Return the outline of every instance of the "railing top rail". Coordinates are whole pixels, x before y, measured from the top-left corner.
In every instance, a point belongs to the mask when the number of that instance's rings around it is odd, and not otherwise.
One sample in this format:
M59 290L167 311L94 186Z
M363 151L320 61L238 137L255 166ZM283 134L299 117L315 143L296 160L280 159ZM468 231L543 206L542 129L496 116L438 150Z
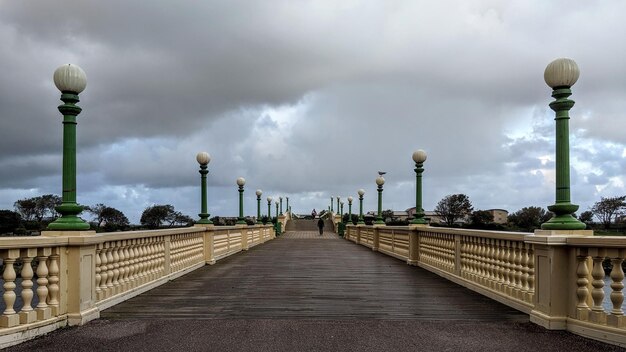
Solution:
M63 246L68 244L68 237L52 237L30 236L13 236L11 237L0 237L0 249L28 248L49 247L54 247Z
M571 246L580 247L601 247L622 248L626 248L626 236L586 236L582 237L573 237L567 238L567 244Z
M378 227L379 231L385 232L386 230L401 231L417 230L419 232L424 232L452 234L464 235L476 237L482 237L496 239L501 239L515 241L524 241L529 236L533 236L533 233L498 231L451 228L442 227L416 226L408 225L410 226L382 226ZM376 226L370 225L353 225L349 224L348 227L358 227L373 228Z
M151 230L129 231L120 232L100 233L90 236L68 237L68 241L70 245L96 244L108 241L114 241L134 239L159 236L175 235L185 233L197 233L206 231L206 227L187 227L183 228L163 229Z
M442 233L463 235L477 237L482 237L496 239L500 239L518 241L524 241L527 236L532 236L532 233L517 232L497 231L484 230L464 229L455 228L433 227L417 227L417 232L429 232Z
M173 235L187 233L200 233L208 230L211 231L259 228L270 227L273 225L252 225L248 226L217 226L211 227L199 226L179 228L150 230L130 231L101 233L85 236L26 236L0 237L0 249L23 248L50 247L72 245L83 245L96 244L111 241L116 241L168 235Z

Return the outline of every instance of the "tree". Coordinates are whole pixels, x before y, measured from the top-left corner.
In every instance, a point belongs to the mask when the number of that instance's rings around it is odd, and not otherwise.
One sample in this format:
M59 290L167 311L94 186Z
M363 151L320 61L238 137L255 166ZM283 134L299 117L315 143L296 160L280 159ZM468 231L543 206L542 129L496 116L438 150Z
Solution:
M394 220L394 214L393 210L389 209L385 210L384 209L381 213L382 218L385 222Z
M462 219L469 215L472 211L473 207L467 195L463 194L455 194L453 195L449 195L440 200L434 210L437 215L442 218L447 226L454 226L457 220Z
M547 212L544 208L531 206L529 207L525 207L509 215L508 222L517 228L523 230L531 232L536 229L540 228L542 223L547 221L551 218L552 214L551 212Z
M472 227L479 228L483 228L493 223L494 219L493 215L491 212L484 210L478 210L471 213L470 218L471 223Z
M3 234L16 231L14 230L19 227L21 223L21 217L19 213L9 210L0 210L0 234Z
M27 221L31 221L35 219L37 206L35 198L29 198L25 199L19 200L14 203L14 207L17 213L21 215L21 218Z
M48 194L41 196L23 199L15 202L14 206L16 210L22 217L26 221L30 221L35 220L41 223L46 218L54 218L58 217L58 213L56 212L55 208L62 203L61 197L56 195Z
M164 222L168 221L171 215L174 211L174 206L167 204L169 205L156 205L146 208L143 212L140 220L141 224L149 228L154 229L161 227Z
M588 224L593 222L593 215L594 215L592 211L585 211L581 213L578 219L582 222L586 224Z
M190 226L194 224L194 220L190 217L181 213L181 212L176 211L171 217L170 223L170 227L178 225L179 226Z
M609 229L614 218L615 218L622 214L626 211L626 196L619 197L610 197L608 198L602 197L600 201L595 203L594 204L591 209L593 213L600 221L604 225L605 229Z
M106 231L112 231L123 230L127 228L130 224L128 219L122 212L117 209L110 207L105 207L100 215L101 221L99 225L104 221L104 227Z
M102 215L105 210L107 206L101 203L98 203L97 205L85 207L85 210L89 212L94 215L94 219L97 224L97 227L100 228L102 223L104 220Z
M156 205L146 208L143 213L140 220L141 224L149 228L159 228L165 223L170 227L178 225L189 225L194 223L193 219L175 210L174 206L168 204L166 205Z

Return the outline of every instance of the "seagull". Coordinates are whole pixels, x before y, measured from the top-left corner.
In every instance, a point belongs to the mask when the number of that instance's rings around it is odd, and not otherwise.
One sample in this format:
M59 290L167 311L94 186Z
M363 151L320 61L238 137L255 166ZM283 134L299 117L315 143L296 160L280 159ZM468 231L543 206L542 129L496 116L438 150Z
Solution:
M381 176L385 175L387 172L382 171L378 171L378 174Z

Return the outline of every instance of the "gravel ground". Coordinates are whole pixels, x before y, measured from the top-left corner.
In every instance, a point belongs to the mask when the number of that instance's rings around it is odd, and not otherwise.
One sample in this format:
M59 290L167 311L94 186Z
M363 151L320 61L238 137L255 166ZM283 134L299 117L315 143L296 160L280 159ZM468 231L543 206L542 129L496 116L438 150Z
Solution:
M113 320L99 319L81 327L64 328L50 334L8 349L12 351L182 351L355 351L363 352L372 351L517 351L564 351L568 352L583 351L624 351L624 349L561 331L550 331L531 323L500 323L457 321L447 321L341 320L239 319L215 320Z

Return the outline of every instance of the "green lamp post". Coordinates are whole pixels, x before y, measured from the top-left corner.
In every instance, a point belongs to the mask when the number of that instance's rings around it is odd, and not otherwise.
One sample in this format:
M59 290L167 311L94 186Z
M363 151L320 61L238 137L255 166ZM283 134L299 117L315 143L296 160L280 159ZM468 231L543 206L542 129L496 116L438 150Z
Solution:
M279 197L280 207L280 213L279 213L282 217L283 213L283 200L282 196Z
M364 189L359 189L357 192L359 196L359 217L357 223L358 224L365 224L363 216L363 200L365 192Z
M196 223L201 224L212 224L212 222L207 218L211 215L207 213L207 183L208 165L211 159L209 153L205 152L199 152L196 157L197 162L200 164L200 168L199 172L201 175L201 211L198 215L201 219Z
M343 209L344 203L342 200L340 203L340 222L344 223L343 218Z
M348 202L348 206L349 212L348 223L352 223L352 207L353 197L350 196L347 198Z
M238 220L235 224L245 225L246 223L243 213L243 197L245 181L244 177L240 177L236 179L236 184L238 185L239 199L239 215Z
M336 203L337 201L336 211L338 212L341 210L339 209L340 197L338 196L336 196Z
M62 176L62 204L54 208L62 215L47 226L47 230L68 230L73 231L88 230L90 225L77 216L82 212L83 207L76 203L76 136L77 116L83 110L75 104L79 102L79 94L86 88L86 76L83 70L78 66L71 64L65 64L56 69L53 76L54 83L61 92L61 99L64 103L57 108L63 115L63 153Z
M330 211L332 214L333 210L333 198L331 195L330 200L331 200L330 205Z
M278 218L279 210L279 202L276 200L275 199L276 215L275 231L277 235L280 235L281 231L281 223L280 223Z
M384 225L385 223L382 217L382 198L383 186L385 182L385 180L382 175L379 175L375 180L377 185L378 197L378 211L377 216L375 222L375 224Z
M289 214L291 211L289 204L289 197L286 197L286 209Z
M272 217L271 216L271 209L272 197L268 196L267 198L268 210L268 221L272 222L271 221Z
M412 154L412 158L415 163L416 183L416 206L415 211L414 218L411 223L414 224L427 224L427 222L424 218L424 211L422 207L422 174L424 170L423 164L427 158L426 152L420 149L416 151Z
M261 189L257 189L256 191L257 201L257 222L260 220L261 216L261 199L262 191Z
M587 226L572 215L578 209L578 205L572 204L570 197L570 176L569 153L569 110L574 106L574 101L567 98L572 94L570 89L577 81L580 71L575 61L567 58L561 58L553 61L547 66L544 72L544 81L553 89L552 96L555 100L549 104L550 108L555 111L556 131L556 196L555 204L547 207L554 215L551 219L541 225L541 229L552 230L584 230Z

